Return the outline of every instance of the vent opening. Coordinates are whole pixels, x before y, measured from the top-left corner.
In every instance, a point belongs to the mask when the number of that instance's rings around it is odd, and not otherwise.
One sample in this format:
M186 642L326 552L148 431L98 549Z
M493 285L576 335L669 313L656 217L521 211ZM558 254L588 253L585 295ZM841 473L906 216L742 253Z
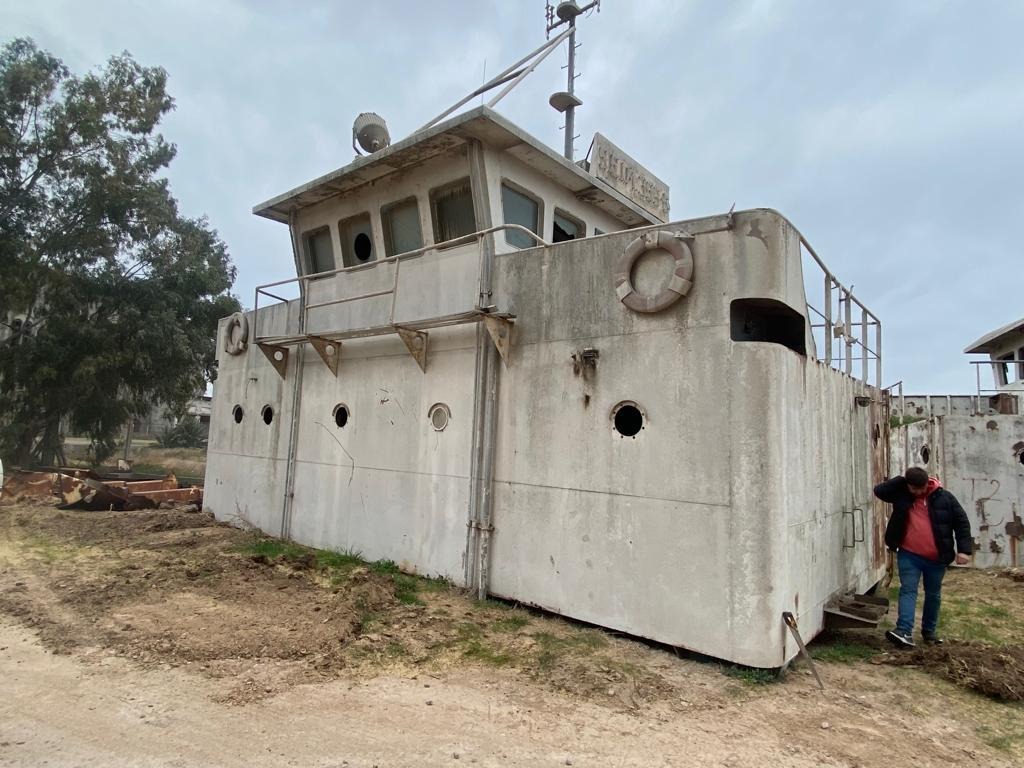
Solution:
M733 300L730 305L730 324L731 340L738 342L765 342L779 344L785 346L801 355L806 355L806 325L804 317L787 305L773 299L752 298Z

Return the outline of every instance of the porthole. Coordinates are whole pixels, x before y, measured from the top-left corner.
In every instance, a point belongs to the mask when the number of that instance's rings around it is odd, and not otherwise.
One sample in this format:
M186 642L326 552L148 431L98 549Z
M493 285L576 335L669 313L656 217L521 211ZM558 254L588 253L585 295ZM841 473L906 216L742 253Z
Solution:
M263 420L265 424L269 425L273 422L274 414L274 410L269 404L263 407L261 414Z
M341 428L345 427L349 419L349 410L346 404L341 403L336 406L334 410L334 420L337 427Z
M443 403L436 403L429 408L428 415L431 425L435 431L441 432L448 426L451 416L449 407Z
M620 436L634 438L644 427L645 415L641 408L633 401L624 401L619 403L612 409L611 418L614 429Z
M930 454L930 449L928 445L923 445L920 451L921 460L925 464L929 464Z
M232 412L235 423L241 423L244 416L244 412L242 406L237 403L234 407Z

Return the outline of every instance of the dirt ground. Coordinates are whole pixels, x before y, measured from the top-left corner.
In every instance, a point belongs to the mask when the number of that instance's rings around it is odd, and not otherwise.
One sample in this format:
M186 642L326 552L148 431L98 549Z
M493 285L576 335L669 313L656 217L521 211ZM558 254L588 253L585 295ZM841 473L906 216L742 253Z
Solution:
M953 658L892 656L876 637L854 633L815 645L826 690L820 693L804 665L778 683L755 671L730 668L504 604L474 601L446 584L401 574L391 563L364 563L354 554L311 552L216 523L202 513L184 509L104 513L58 510L47 503L0 503L0 765L307 766L519 765L642 766L1013 766L1024 760L1024 706L975 693L978 661L961 670L955 642L942 651ZM1024 582L976 572L957 572L947 586L951 630L977 645L979 658L1014 664L1024 615Z

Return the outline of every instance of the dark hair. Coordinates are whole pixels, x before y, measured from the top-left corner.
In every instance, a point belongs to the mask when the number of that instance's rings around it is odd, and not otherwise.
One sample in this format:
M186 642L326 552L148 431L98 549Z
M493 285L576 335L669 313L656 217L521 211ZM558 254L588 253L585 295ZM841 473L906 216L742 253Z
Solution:
M927 485L929 478L928 473L923 468L917 467L912 467L907 469L904 476L909 486L917 488L923 487Z

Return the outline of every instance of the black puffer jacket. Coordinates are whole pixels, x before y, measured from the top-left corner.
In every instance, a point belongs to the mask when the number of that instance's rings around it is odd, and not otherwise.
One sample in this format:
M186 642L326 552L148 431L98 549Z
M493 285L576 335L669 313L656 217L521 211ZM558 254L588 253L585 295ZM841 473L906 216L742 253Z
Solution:
M938 488L927 497L927 505L940 562L949 563L953 561L957 552L969 555L973 553L973 541L969 519L954 495L943 488ZM888 549L896 551L902 543L906 532L909 512L915 500L904 477L897 476L876 486L873 493L880 499L892 505L892 513L885 532L885 542ZM954 534L956 540L954 549Z

